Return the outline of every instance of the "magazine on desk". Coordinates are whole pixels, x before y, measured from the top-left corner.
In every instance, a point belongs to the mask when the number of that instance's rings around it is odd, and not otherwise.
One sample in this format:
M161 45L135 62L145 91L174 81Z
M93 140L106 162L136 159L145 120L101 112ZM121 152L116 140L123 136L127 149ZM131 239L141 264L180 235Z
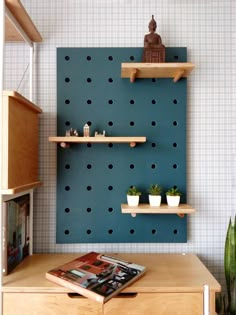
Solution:
M138 265L132 262L128 262L111 256L94 252L90 252L67 263L49 271L46 274L46 278L52 282L72 290L86 297L102 303L106 302L125 288L142 276L146 270L145 266Z

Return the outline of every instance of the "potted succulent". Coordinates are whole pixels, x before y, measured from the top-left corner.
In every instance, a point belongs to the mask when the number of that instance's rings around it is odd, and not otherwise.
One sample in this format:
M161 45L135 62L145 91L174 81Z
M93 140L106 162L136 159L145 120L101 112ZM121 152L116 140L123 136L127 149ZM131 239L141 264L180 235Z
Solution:
M128 206L138 206L139 202L139 200L141 193L136 187L137 186L130 186L130 187L127 192L127 198Z
M161 202L161 195L162 189L160 185L156 184L152 184L149 188L148 193L149 191L149 202L150 206L160 206Z
M180 200L180 196L183 194L177 189L179 188L173 187L169 189L166 193L167 202L168 206L177 207L179 206Z

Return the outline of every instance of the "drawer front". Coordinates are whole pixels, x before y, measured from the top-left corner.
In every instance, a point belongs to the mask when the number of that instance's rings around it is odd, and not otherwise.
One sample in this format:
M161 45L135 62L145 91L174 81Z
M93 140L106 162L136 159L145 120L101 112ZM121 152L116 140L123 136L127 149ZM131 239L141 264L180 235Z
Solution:
M114 298L106 303L104 307L104 315L171 315L203 315L203 294L199 293L141 293L137 294L122 294Z
M3 293L3 315L63 315L67 314L72 315L102 315L102 304L97 303L85 298L78 295L74 295L70 296L63 293L59 294L29 293Z

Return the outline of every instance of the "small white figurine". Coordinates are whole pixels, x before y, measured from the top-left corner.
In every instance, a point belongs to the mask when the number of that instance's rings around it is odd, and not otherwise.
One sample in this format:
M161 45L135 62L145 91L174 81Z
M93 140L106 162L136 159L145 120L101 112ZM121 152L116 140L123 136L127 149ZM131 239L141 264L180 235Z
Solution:
M90 128L88 124L85 124L83 128L83 136L85 137L89 137L90 135Z
M105 130L103 130L103 133L98 133L100 132L95 131L95 137L105 137Z
M75 129L71 128L68 130L66 130L66 135L64 136L68 137L70 136L74 136L78 137L79 135L78 131Z

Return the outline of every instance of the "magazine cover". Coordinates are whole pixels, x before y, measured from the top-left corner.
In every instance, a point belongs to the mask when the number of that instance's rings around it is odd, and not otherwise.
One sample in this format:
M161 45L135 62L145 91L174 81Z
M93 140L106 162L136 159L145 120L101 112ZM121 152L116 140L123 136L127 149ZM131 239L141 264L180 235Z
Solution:
M30 204L30 196L31 195L28 194L6 201L3 204L3 275L6 275L12 271L25 257L29 255L29 249L30 235L29 226Z
M87 254L49 271L46 274L46 278L51 281L74 291L86 297L102 303L106 302L111 298L119 293L119 292L142 276L147 269L143 266L106 255L100 254L95 252L91 252Z

